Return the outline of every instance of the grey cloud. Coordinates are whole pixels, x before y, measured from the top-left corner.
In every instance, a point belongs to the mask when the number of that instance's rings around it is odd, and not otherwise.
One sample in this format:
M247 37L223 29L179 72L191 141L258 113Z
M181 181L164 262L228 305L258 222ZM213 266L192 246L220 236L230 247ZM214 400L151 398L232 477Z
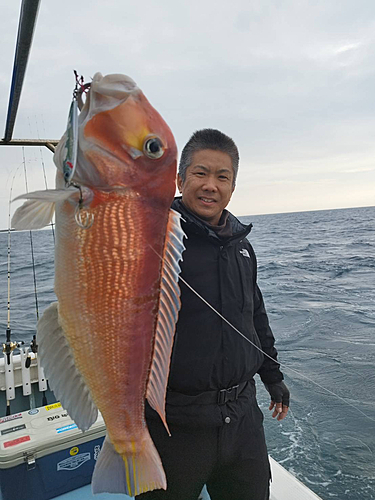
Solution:
M151 102L170 124L180 150L193 130L207 126L219 128L233 137L240 148L241 174L239 181L246 184L243 190L238 187L232 206L246 214L247 190L253 189L253 178L262 186L275 179L272 197L263 196L257 201L262 212L277 211L276 200L282 212L291 198L305 207L307 198L314 209L314 196L300 196L296 186L322 182L347 175L349 180L341 186L341 199L335 198L336 206L345 206L347 200L359 206L361 199L369 199L369 184L373 174L356 185L358 201L353 201L351 172L355 175L368 166L375 153L373 142L375 99L373 89L375 66L375 4L369 0L354 3L350 0L314 1L309 0L206 2L151 1L140 4L115 1L84 3L52 0L41 5L14 137L35 137L37 121L40 135L58 139L64 131L74 81L72 69L76 69L88 79L97 71L104 73L123 72L135 79ZM6 3L1 20L2 42L0 85L0 107L4 125L10 83L19 10L19 5ZM6 151L2 148L2 163L9 167L19 161L20 153ZM321 189L322 203L331 208L333 199ZM49 174L53 179L52 156L46 151ZM289 188L275 196L279 182Z

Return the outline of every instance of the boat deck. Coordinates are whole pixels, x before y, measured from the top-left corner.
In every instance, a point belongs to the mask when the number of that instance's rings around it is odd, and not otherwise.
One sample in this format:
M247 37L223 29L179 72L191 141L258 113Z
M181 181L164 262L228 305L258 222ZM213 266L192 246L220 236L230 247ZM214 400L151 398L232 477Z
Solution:
M323 500L314 493L285 469L270 457L273 481L271 487L271 493L270 500ZM91 491L91 485L88 485L57 497L58 500L115 500L130 500L130 497L123 495L118 495L114 496L106 493L100 494L94 496ZM211 500L205 488L198 500Z
M13 428L15 438L21 436L26 432L21 429L27 428L27 433L31 436L31 440L19 445L22 449L15 451L9 455L3 450L0 459L0 469L9 467L9 462L14 461L13 466L23 463L22 453L30 449L39 459L43 460L47 457L70 449L75 446L85 446L89 442L103 438L105 434L105 427L101 415L98 420L86 434L84 440L82 434L64 410L50 391L44 392L49 405L44 407L41 399L42 395L35 390L34 403L39 407L33 410L28 409L28 398L22 397L22 386L21 359L18 354L13 357L14 365L15 391L16 399L12 401L12 414L16 416L16 425L22 420L23 424L19 430ZM270 457L273 481L271 485L271 495L270 500L323 500L314 493L278 463ZM100 494L94 496L91 491L91 484L87 485L55 497L60 500L131 500L129 496L124 495ZM5 415L6 402L5 393L5 377L4 360L0 357L0 417ZM30 369L30 382L36 384L38 379L36 360L32 357ZM198 500L211 500L205 488ZM65 455L54 459L62 462L66 459ZM13 425L10 419L9 428ZM60 491L64 490L59 483ZM3 439L8 439L6 433ZM3 499L0 491L0 500ZM60 430L65 432L59 433Z

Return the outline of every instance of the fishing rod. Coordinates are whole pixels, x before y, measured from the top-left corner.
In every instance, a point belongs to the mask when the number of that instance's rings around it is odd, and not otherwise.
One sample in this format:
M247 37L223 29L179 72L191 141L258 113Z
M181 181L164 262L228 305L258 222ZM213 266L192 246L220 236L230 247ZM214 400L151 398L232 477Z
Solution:
M37 320L39 320L39 313L38 304L37 289L36 276L35 267L34 250L32 232L30 229L29 233L30 237L30 245L31 249L32 263L34 282L34 292L35 298L36 312ZM28 193L28 185L27 176L26 165L24 147L22 148L23 156L23 160L24 172L26 189L26 193Z
M10 284L11 272L11 220L10 216L11 212L11 206L13 183L19 167L18 167L13 177L10 190L8 213L8 237L7 260L7 288L8 292L7 301L7 317L6 340L3 344L4 363L5 369L6 393L6 416L10 415L11 413L10 401L15 399L15 386L13 366L13 356L14 350L20 346L20 343L11 341L10 314L10 294L11 288Z
M23 149L23 161L17 168L13 176L10 191L8 207L8 229L0 230L0 232L8 232L7 259L7 278L8 286L7 309L7 318L6 337L5 341L2 345L2 351L4 355L6 395L6 415L11 415L11 401L16 398L15 390L14 365L13 356L16 350L19 350L21 361L21 368L23 396L29 396L30 402L30 409L35 407L35 400L32 389L31 376L30 370L31 364L31 353L33 353L37 361L39 391L43 393L42 405L47 405L47 400L46 396L47 384L42 366L40 364L37 357L38 347L35 334L29 346L23 341L12 341L11 318L11 302L10 298L11 288L11 233L15 231L11 226L11 206L14 181L20 167L24 167L26 189L28 189L26 165L25 155ZM39 312L36 280L34 250L32 235L30 230L30 239L34 280L34 288L37 320L39 317ZM45 183L47 182L46 178L43 157L42 160ZM50 224L54 236L53 224Z
M43 367L41 366L40 361L37 355L38 353L38 345L36 339L36 335L34 335L30 347L31 351L34 353L37 360L38 378L39 392L43 393L42 403L43 407L47 405L46 391L48 387ZM37 286L36 271L34 253L34 249L32 231L29 231L32 262L34 286L34 291L36 312L37 322L39 319L39 310L38 301ZM26 191L28 194L28 186L26 164L24 147L22 147L24 172ZM30 394L31 400L30 399L31 408L35 407L33 395L31 390ZM28 351L23 355L26 356L25 363L28 356Z
M11 415L11 402L15 397L15 386L13 356L16 349L20 351L23 395L30 397L30 408L35 407L35 400L33 396L30 371L31 361L31 353L34 353L37 362L39 391L43 393L42 405L47 405L46 391L48 387L43 368L40 363L37 355L38 347L35 334L28 347L23 341L12 341L10 309L11 273L11 233L15 231L11 226L11 205L14 180L20 167L24 165L24 170L26 189L28 192L28 187L25 154L23 146L23 161L17 168L12 180L9 199L8 220L8 229L0 230L0 232L8 232L7 267L8 295L7 302L7 325L5 342L1 344L4 357L6 392L6 415ZM47 182L44 163L41 146L46 146L54 153L58 141L52 140L48 141L39 139L37 140L24 140L0 141L0 145L30 145L39 146L42 160L42 164L45 183L47 188ZM34 281L34 289L37 319L39 319L39 313L36 278L34 251L32 233L30 230L30 240ZM54 241L54 223L50 224L52 230Z

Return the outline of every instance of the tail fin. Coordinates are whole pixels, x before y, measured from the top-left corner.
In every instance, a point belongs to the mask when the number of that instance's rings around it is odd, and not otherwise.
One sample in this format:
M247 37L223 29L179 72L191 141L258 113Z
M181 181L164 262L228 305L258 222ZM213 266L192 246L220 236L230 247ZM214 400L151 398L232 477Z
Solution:
M93 494L102 493L118 493L133 496L156 489L166 489L166 478L159 455L148 433L142 451L124 455L117 454L107 435L104 441L92 478L92 490Z

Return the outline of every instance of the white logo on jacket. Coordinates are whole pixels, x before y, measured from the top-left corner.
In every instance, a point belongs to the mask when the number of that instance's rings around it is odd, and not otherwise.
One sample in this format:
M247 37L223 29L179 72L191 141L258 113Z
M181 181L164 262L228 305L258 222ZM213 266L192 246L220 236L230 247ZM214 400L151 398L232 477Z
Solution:
M245 257L251 258L250 257L250 255L247 249L244 249L240 250L240 253Z

